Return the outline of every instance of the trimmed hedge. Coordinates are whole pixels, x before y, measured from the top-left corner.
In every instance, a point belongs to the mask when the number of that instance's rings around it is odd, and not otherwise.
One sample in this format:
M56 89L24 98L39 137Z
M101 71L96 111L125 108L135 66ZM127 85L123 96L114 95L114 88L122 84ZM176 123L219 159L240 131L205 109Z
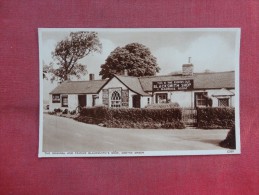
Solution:
M94 118L99 119L104 119L102 120L108 119L110 118L109 111L108 113L108 108L106 107L100 107L102 106L98 107L84 108L82 108L80 112L80 116L85 116Z
M177 128L185 128L181 121L182 117L182 113L180 108L156 109L152 109L130 108L118 108L96 107L91 108L83 108L80 113L80 115L77 120L88 123L93 124L97 124L101 123L105 126L109 127L128 128L164 128L168 129Z
M197 126L198 128L211 129L220 129L225 128L229 129L233 127L235 124L235 110L234 108L224 107L218 107L214 108L209 107L205 108L198 108L197 111Z
M156 109L154 108L158 109L162 109L173 108L178 108L181 106L176 102L172 102L170 103L156 104L151 104L146 106L145 108Z

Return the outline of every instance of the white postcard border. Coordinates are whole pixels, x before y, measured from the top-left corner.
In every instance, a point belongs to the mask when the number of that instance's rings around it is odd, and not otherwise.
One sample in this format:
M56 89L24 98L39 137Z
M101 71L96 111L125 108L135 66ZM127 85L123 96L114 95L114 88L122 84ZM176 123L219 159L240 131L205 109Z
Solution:
M198 155L214 155L237 154L241 154L240 131L240 111L239 107L240 101L240 61L240 50L241 28L131 28L133 29L125 28L39 28L38 31L39 55L39 78L40 82L39 115L39 140L38 157L42 158L43 157L124 157L165 156L175 156ZM169 31L188 31L192 32L199 31L231 31L236 32L235 71L235 114L236 136L236 149L227 149L223 148L219 150L188 150L166 151L109 151L73 152L43 152L43 80L42 75L43 71L42 40L42 33L45 32L58 31L62 32L73 31L75 30L88 30L86 31L96 30L106 32L121 31L119 32L139 31L143 32L143 30L150 32Z

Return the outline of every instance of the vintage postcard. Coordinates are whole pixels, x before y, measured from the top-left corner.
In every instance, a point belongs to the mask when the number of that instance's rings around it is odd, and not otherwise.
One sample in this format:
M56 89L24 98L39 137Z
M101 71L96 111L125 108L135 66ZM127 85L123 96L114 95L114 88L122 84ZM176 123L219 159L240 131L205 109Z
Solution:
M239 87L239 72L240 28L141 28L137 29L113 28L40 28L38 32L39 40L40 98L39 157L113 157L136 156L162 156L195 155L240 154Z

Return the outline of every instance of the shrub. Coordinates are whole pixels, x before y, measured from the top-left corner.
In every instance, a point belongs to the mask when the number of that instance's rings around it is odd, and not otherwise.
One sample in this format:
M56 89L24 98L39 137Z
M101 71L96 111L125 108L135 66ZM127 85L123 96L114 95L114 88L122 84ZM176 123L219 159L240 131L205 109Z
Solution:
M236 149L236 145L235 132L235 127L234 125L228 133L226 139L220 142L219 144L220 146L225 148Z
M57 113L62 112L62 109L58 108L53 110L55 111L53 112Z
M70 111L68 112L72 115L75 115L76 114L76 110L72 110L74 111Z
M179 108L161 109L150 109L130 108L122 108L120 109L109 109L110 113L110 115L113 119L122 120L131 120L134 122L151 121L155 121L159 122L163 121L166 122L170 122L176 120L181 120L182 114L181 116L181 111Z
M226 128L230 129L235 123L235 112L234 108L221 108L223 107L212 108L208 107L210 108L198 108L197 111L197 122L198 128L213 129Z
M154 108L158 109L163 108L161 109L170 108L178 108L181 106L176 102L171 102L173 103L169 103L157 104L151 104L146 106L145 108L149 108L156 109Z
M74 119L80 122L82 122L90 124L98 124L103 122L99 119L96 120L95 118L83 116L79 116L75 118Z
M167 129L181 129L185 128L184 124L182 122L176 121L178 122L169 122L171 123L168 122L161 125L162 128Z
M83 108L80 113L80 118L76 119L82 121L93 124L97 124L102 123L107 127L130 128L185 128L181 121L182 115L180 108L156 109L124 108L118 108L96 107L91 108Z
M68 114L68 109L66 109L61 113L64 114Z
M84 116L91 117L99 119L108 119L110 117L109 114L109 109L107 107L103 107L99 106L98 107L84 108L82 108L80 112L80 116Z
M161 121L170 122L176 120L181 120L182 115L181 113L181 109L177 108L163 109L151 109L129 108L116 108L97 107L93 108L83 108L80 113L81 116L86 116L101 119L111 120L109 119L118 120L128 120L137 122L138 121Z
M53 115L55 115L57 113L49 111L48 114Z
M127 120L120 120L122 121L114 120L111 120L103 122L104 126L111 128L129 128L146 129L182 129L184 128L184 124L181 122L180 121L163 123L159 122L146 122L148 121L140 122L134 122Z

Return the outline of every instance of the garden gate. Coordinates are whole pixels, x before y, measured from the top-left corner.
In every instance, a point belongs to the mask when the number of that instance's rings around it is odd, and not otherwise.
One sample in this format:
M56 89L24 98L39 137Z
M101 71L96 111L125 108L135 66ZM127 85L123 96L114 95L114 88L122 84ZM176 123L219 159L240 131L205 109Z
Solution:
M185 125L185 126L190 127L196 127L197 125L197 110L193 108L182 108L182 120Z

